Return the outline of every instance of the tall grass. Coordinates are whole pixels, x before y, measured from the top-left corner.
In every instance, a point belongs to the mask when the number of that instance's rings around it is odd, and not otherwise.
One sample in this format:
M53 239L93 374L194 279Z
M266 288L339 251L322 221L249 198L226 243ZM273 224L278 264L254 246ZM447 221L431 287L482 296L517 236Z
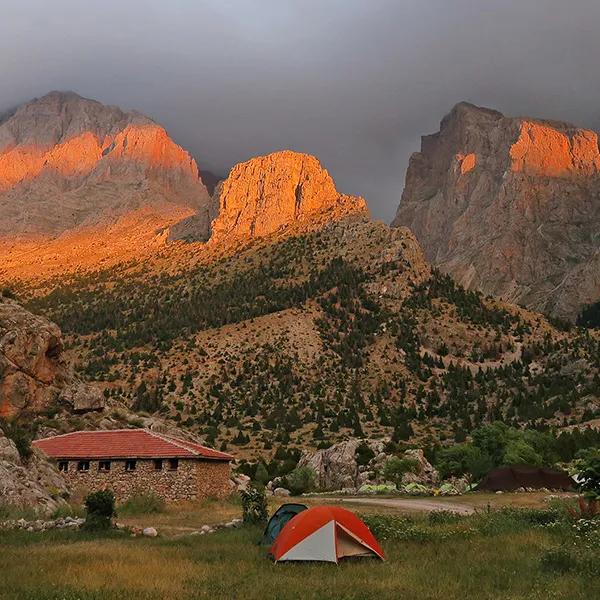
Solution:
M166 511L166 504L163 498L153 493L147 494L139 494L131 497L119 506L117 511L118 515L129 516L133 516L162 513Z
M32 520L40 517L40 513L31 507L23 507L0 500L0 521L15 520L23 518L27 520Z
M405 519L402 524L429 532L428 540L381 539L387 561L362 560L335 565L317 563L273 564L255 544L261 533L260 528L248 527L237 530L224 530L210 536L191 536L174 539L133 538L113 532L99 536L80 532L57 531L34 535L23 532L0 533L0 598L48 600L171 599L256 599L261 598L323 600L389 600L399 598L461 600L472 598L479 600L553 599L586 600L600 596L600 579L585 573L567 569L564 573L548 570L541 560L545 550L560 538L562 530L538 523L542 518L505 513L465 517L453 522L431 522L428 517ZM474 529L470 536L445 536L449 528ZM480 526L486 522L501 523L497 528Z

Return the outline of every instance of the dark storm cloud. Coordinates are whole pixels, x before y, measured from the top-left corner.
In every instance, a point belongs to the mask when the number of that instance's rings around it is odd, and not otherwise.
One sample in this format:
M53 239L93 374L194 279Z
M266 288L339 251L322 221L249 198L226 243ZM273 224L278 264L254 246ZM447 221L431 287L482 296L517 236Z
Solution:
M441 117L460 99L493 107L509 114L531 115L571 121L594 128L600 124L600 35L600 2L596 0L374 0L105 0L97 3L78 0L3 0L0 12L0 110L53 89L71 89L104 102L141 110L165 125L173 137L193 153L201 165L224 175L233 163L277 149L290 148L316 154L335 178L341 191L365 195L375 216L389 220L397 209L409 154L418 148L420 135L436 130Z

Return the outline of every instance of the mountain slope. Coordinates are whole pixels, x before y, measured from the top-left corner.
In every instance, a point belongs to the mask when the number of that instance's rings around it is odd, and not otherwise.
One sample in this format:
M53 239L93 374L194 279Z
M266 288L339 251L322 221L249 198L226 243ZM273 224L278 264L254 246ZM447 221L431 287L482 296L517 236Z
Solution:
M83 98L71 92L53 92L20 107L0 122L0 258L0 276L44 277L87 266L126 259L165 243L159 231L193 214L200 213L203 219L204 237L208 236L208 194L199 177L197 166L189 154L171 140L164 129L145 116Z
M464 290L448 277L430 270L414 237L406 228L390 228L357 215L298 233L280 232L253 240L227 254L211 255L211 245L172 246L163 256L165 266L177 261L177 269L157 270L157 265L128 265L93 278L83 278L31 300L28 307L46 314L61 324L86 376L101 381L109 398L121 399L137 411L157 412L213 443L235 446L237 455L251 457L268 454L277 446L313 448L352 436L391 437L427 445L462 435L482 423L498 419L535 428L580 423L598 416L600 409L600 337L556 330L544 317Z
M582 307L600 298L600 152L596 133L563 123L505 117L499 112L461 102L442 120L439 132L422 138L422 150L411 157L401 202L393 224L407 226L416 234L429 260L463 285L538 310L573 320Z

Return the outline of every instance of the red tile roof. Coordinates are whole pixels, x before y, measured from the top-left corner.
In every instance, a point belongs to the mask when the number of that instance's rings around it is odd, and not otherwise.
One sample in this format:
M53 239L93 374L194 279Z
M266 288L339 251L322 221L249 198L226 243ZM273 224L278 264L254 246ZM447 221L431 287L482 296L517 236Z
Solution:
M193 458L226 461L234 459L231 455L194 443L144 429L130 429L122 430L80 431L37 440L32 443L50 457L58 459L116 459L139 458Z

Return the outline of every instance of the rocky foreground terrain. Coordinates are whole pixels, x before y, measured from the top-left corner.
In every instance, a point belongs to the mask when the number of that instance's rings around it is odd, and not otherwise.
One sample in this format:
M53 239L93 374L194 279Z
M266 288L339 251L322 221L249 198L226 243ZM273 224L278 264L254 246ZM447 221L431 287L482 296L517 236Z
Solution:
M452 276L462 285L539 311L574 320L583 307L600 299L600 153L597 133L564 123L506 117L496 111L460 103L442 120L439 132L423 137L421 150L411 157L401 202L393 225L409 227L415 234L432 264Z
M74 374L71 366L65 357L61 333L57 325L40 316L35 315L24 309L16 301L0 296L0 418L13 418L39 412L50 406L63 404L75 411L84 411L102 408L104 404L103 395L95 388L79 380Z

